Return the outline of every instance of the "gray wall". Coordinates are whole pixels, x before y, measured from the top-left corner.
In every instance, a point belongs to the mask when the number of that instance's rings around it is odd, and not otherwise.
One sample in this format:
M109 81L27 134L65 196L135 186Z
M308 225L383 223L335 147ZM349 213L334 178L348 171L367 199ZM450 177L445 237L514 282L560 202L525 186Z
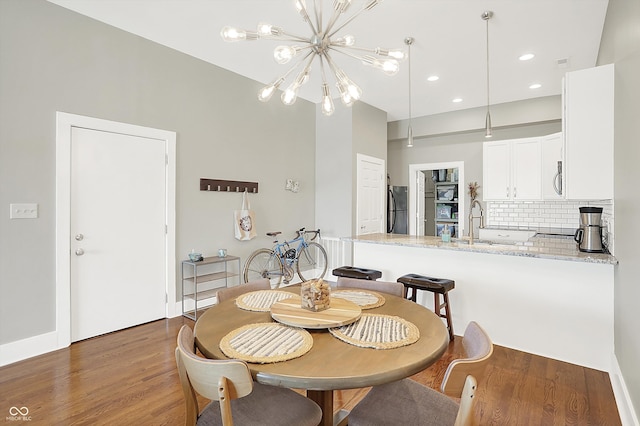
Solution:
M614 307L615 311L615 353L636 413L640 415L640 370L639 366L640 354L640 317L638 306L640 299L640 287L639 283L640 268L638 243L640 239L640 227L638 223L640 208L640 200L637 184L640 180L640 169L637 164L640 157L640 122L637 115L640 110L640 19L640 2L629 0L610 0L601 43L598 61L599 65L615 63L615 130L614 159L615 173L614 214L616 222L616 256L620 262L615 273Z
M41 0L0 0L0 281L0 345L53 331L55 324L55 112L60 111L169 130L177 132L177 263L193 248L212 255L222 246L244 260L252 250L270 243L264 232L280 229L289 237L297 227L315 225L315 105L301 100L287 109L276 98L266 105L255 100L261 85L209 64ZM251 206L256 210L259 236L250 242L239 242L234 239L232 227L232 210L240 206L241 195L199 191L199 177L205 177L259 182L259 194L250 195ZM32 202L39 204L40 214L36 220L9 220L9 203ZM300 181L300 190L297 194L283 190L287 177Z
M317 110L316 187L316 221L324 236L341 237L355 234L356 217L357 157L358 153L386 160L387 155L386 126L387 116L385 112L362 102L358 102L348 109L337 103L335 113L329 118L322 115L319 106Z

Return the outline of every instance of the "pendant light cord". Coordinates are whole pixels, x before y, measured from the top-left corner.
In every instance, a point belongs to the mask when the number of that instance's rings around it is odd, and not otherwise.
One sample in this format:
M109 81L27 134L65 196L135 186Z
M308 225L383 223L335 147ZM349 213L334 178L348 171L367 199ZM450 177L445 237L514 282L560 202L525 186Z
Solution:
M409 90L409 126L411 126L412 122L412 110L411 83L411 45L413 41L411 38L408 44L408 68L409 86L408 84Z
M489 111L490 101L490 90L489 57L489 20L491 17L490 13L486 19L485 18L486 24L486 72L487 94L487 111Z

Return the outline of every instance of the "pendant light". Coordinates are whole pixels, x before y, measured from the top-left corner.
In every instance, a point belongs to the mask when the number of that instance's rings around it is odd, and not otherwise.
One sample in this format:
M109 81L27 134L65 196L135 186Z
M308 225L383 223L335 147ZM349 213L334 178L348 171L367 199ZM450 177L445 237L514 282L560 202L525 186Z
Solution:
M412 125L411 92L411 46L414 41L414 37L408 37L404 40L408 48L408 76L409 84L408 82L409 96L409 121L407 133L407 147L409 148L413 147L413 134Z
M486 11L481 14L481 18L486 22L486 70L487 104L485 123L485 138L492 138L492 129L490 111L490 85L489 62L489 21L493 15L493 11Z

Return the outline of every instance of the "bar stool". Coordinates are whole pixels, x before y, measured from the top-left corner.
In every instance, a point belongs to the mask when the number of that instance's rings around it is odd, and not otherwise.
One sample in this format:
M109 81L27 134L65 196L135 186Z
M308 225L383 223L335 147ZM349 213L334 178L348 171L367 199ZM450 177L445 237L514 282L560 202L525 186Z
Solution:
M332 273L334 276L341 277L360 279L367 280L376 280L382 276L382 272L377 270L363 268L350 266L344 266L337 268L333 269Z
M454 338L453 325L451 317L450 305L448 296L448 292L455 287L455 282L449 279L437 278L414 274L406 274L396 280L405 286L406 294L406 298L415 302L417 290L421 290L433 292L434 296L434 312L440 317L446 319L450 339L452 342ZM440 295L443 295L443 303L440 303ZM411 289L411 295L409 295L409 289ZM441 313L444 307L445 313Z

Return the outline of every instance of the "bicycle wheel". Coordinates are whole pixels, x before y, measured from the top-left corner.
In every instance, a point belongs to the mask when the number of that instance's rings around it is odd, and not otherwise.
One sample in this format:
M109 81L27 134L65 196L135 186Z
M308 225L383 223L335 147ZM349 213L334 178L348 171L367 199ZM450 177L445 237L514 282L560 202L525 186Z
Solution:
M297 272L302 281L306 281L315 278L323 278L327 269L327 255L325 249L320 244L313 242L309 242L307 246L302 249L299 254L297 260Z
M278 257L273 250L265 249L259 249L252 253L245 263L243 274L244 282L252 281L263 278L269 279L272 288L279 288L283 275L283 267Z

